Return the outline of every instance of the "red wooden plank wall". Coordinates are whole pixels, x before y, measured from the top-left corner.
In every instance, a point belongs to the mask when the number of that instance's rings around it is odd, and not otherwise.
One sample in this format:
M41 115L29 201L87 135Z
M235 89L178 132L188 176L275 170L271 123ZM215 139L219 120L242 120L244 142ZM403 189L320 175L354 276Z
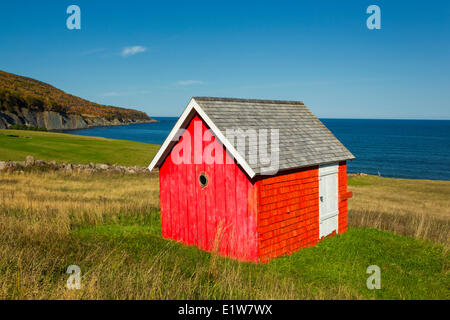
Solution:
M161 223L163 236L190 245L195 245L204 250L212 251L244 261L258 261L256 225L257 219L257 186L251 182L235 162L227 164L226 158L231 157L223 150L223 164L214 163L208 164L204 160L199 164L194 164L194 144L198 142L203 153L212 142L215 148L223 148L213 137L208 141L195 141L195 128L200 131L202 138L207 128L198 116L195 116L188 125L187 130L191 137L191 164L175 164L172 160L172 154L175 150L166 158L160 170ZM198 179L201 173L205 173L208 178L208 183L206 187L201 186ZM187 133L184 133L178 144L186 138ZM195 124L197 121L201 122L196 128Z
M309 167L293 173L285 174L263 179L260 182L260 197L258 221L259 249L260 260L264 262L269 261L271 258L292 253L301 248L317 244L319 236L319 212L318 167Z
M163 236L189 245L195 245L204 250L212 251L244 261L266 262L275 257L292 253L304 247L315 245L319 239L318 167L305 168L292 173L281 174L252 183L236 163L226 164L230 157L221 145L212 137L210 141L194 141L196 127L202 137L208 129L197 115L186 128L192 138L190 152L190 164L174 164L172 160L172 152L166 159L160 169L161 222ZM340 162L339 167L339 234L347 231L347 185L346 162ZM212 143L215 149L223 150L223 164L206 164L205 159L199 164L194 163L194 143L199 143L203 154ZM202 188L198 180L200 173L205 173L208 178L208 185ZM181 139L187 138L185 133ZM194 126L199 121L200 125Z
M348 209L347 210L348 204L348 199L344 196L347 192L347 181L346 162L339 162L338 181L339 179L338 185L339 189L338 194L339 215L338 222L338 233L342 233L346 232L348 227L347 223Z

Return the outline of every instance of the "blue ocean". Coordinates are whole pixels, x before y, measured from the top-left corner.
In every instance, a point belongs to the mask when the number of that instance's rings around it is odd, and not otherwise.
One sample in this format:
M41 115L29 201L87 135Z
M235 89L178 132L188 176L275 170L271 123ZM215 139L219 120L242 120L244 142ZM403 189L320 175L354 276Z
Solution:
M348 172L361 172L388 177L416 179L450 180L450 121L444 120L380 120L358 119L320 119L357 158L350 162L348 168ZM69 133L78 135L93 136L135 141L156 144L162 144L178 118L154 117L160 122L111 127L100 127L71 131Z

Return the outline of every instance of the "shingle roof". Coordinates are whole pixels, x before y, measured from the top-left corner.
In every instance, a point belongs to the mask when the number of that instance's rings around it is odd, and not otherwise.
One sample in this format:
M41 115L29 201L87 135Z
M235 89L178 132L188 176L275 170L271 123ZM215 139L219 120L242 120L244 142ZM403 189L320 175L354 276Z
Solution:
M244 130L251 129L279 129L279 169L282 170L354 159L354 157L350 152L311 112L301 101L286 101L204 97L193 97L196 101L219 129L224 133L229 129L240 129ZM260 164L251 164L248 160L249 154L247 149L245 158L256 174L260 173ZM267 149L270 155L270 138L268 138L269 145Z
M342 144L310 111L301 101L262 100L248 99L201 97L193 97L166 140L149 166L150 170L160 165L174 144L173 138L177 129L185 127L196 111L198 113L246 171L250 177L264 173L263 169L268 167L267 163L261 163L260 159L255 163L250 162L250 156L255 154L247 146L244 153L237 147L238 139L230 140L227 134L227 130L242 130L243 134L250 130L254 130L259 133L263 129L267 129L267 153L278 152L278 170L284 170L324 164L353 159L355 158ZM272 144L270 133L271 129L277 129L279 134L279 141L278 148ZM247 138L246 146L252 143Z

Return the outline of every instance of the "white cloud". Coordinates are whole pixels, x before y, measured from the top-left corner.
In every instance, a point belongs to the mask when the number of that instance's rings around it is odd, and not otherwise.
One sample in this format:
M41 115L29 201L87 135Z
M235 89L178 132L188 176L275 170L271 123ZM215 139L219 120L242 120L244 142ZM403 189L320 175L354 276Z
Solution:
M204 82L199 80L181 80L175 83L177 84L175 85L186 86L200 84L204 84Z
M122 50L121 55L124 57L132 56L133 55L147 51L147 48L142 46L132 46L128 47L124 47Z

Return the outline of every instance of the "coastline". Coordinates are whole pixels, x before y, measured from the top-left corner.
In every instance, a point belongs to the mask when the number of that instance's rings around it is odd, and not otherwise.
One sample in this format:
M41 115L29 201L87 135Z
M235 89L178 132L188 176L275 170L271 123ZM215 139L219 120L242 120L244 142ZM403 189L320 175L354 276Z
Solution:
M432 126L429 121L422 121L422 126L403 126L397 122L388 125L381 120L381 125L368 126L366 121L333 120L333 122L326 123L334 132L350 146L350 150L357 156L357 160L348 163L347 170L349 176L366 174L376 176L380 173L381 177L386 178L412 180L450 181L450 175L448 169L448 149L443 146L448 140L447 131L448 125ZM60 133L75 137L101 137L121 141L137 142L160 146L177 120L173 117L159 117L155 119L111 124L99 123L95 126L91 121L91 126L85 128L49 130L49 132ZM24 154L21 145L25 143L26 139L21 139L20 145L13 141L15 139L4 136L0 143L11 143L11 148L4 149L4 160L23 160L27 154L32 154L40 160L40 155L44 155L47 160L60 159L59 155L46 155L46 149L41 149L36 145L37 141L33 141L32 146L27 147L30 153ZM42 138L46 146L54 143L46 134ZM79 159L66 157L65 161L76 163ZM33 136L33 140L42 139L37 131ZM32 132L28 131L20 135L30 136ZM134 123L144 123L136 126L127 126ZM8 131L5 135L14 133ZM21 155L15 158L13 154ZM146 125L149 121L153 125ZM60 148L57 144L54 148ZM101 152L97 148L96 153Z
M149 120L142 120L144 121L139 120L134 122L130 122L117 124L111 123L113 124L103 125L88 125L87 127L83 128L63 129L49 129L46 131L51 132L62 133L74 131L90 129L94 128L109 127L126 126L134 124L149 123L156 123L160 121L152 118Z
M117 116L117 118L110 119L100 116L95 116L84 114L49 111L39 111L16 107L14 110L0 110L0 129L7 129L11 126L16 125L22 125L40 128L44 128L48 131L85 129L97 126L110 126L125 125L133 123L142 123L157 122L157 120L151 118L146 115L147 119L143 119L140 117L133 117L129 115L126 117Z

